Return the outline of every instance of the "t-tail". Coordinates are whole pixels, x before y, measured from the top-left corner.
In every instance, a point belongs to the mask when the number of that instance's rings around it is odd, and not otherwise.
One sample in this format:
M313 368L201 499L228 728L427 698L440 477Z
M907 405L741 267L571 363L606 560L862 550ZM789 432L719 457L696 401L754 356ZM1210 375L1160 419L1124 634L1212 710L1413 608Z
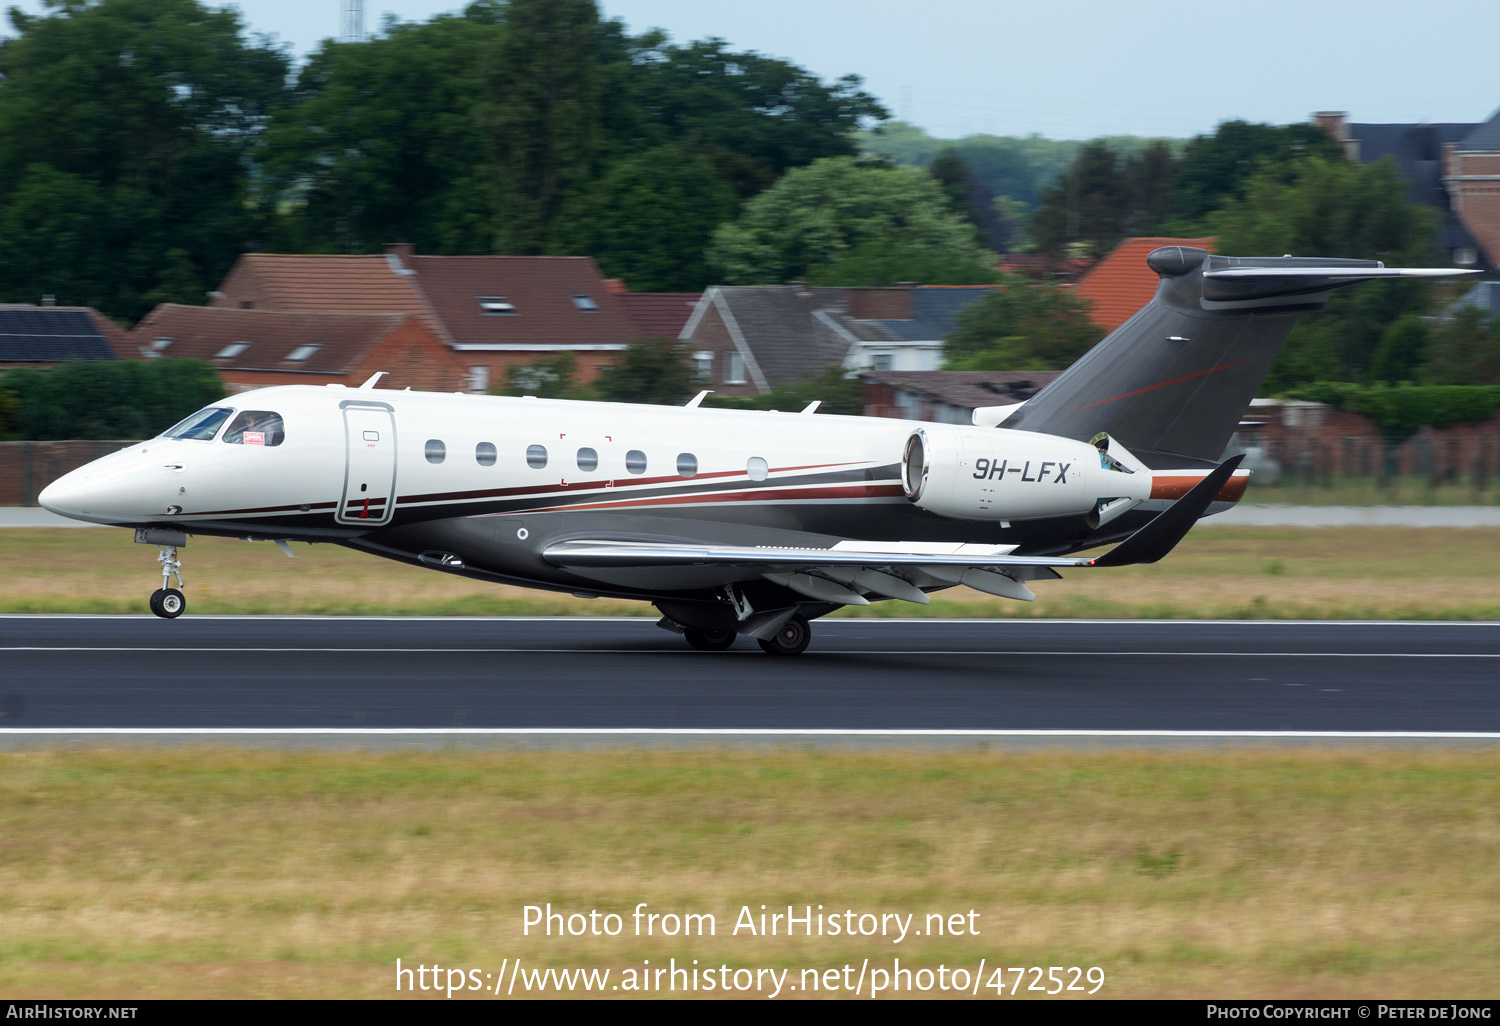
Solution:
M1193 461L1217 461L1299 316L1324 309L1331 289L1381 278L1450 277L1478 272L1422 268L1388 268L1375 261L1327 258L1215 256L1197 248L1172 246L1155 249L1146 260L1160 278L1154 299L1004 421L1004 427L1088 440L1105 432L1153 467L1192 465Z

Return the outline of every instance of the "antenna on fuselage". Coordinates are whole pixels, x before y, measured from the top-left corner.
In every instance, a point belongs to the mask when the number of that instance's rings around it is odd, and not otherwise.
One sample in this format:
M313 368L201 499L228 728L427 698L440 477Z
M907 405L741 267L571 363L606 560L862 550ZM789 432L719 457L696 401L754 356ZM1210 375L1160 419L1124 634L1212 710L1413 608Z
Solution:
M388 372L382 371L375 373L362 384L359 388L361 390L373 390L380 378L387 375Z
M700 406L703 401L714 390L702 390L692 399L686 404L685 408L696 408Z

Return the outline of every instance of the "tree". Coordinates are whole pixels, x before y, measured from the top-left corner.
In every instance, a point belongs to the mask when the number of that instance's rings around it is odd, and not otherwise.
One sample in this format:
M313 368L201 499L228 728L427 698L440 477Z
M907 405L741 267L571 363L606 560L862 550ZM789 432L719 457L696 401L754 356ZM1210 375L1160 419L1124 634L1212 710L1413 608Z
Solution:
M1425 382L1436 385L1500 385L1500 319L1489 319L1481 308L1465 305L1451 317L1437 325L1432 332L1429 361L1424 370Z
M1406 314L1390 325L1382 334L1373 355L1369 377L1373 381L1380 381L1393 384L1414 381L1427 359L1430 333L1421 317L1415 314Z
M1097 257L1106 253L1126 237L1153 233L1170 214L1176 161L1168 144L1157 141L1132 154L1122 155L1103 139L1085 144L1068 170L1042 194L1040 207L1031 219L1030 230L1039 251L1058 258L1078 247Z
M1000 286L960 312L954 332L945 340L944 351L948 370L1061 370L1073 363L1104 336L1103 330L1088 320L1088 304L1050 282L1039 282L1019 275L1002 275Z
M564 252L592 255L607 275L624 279L635 291L703 291L713 280L704 255L715 228L735 215L740 203L733 187L705 154L692 152L675 143L615 161L594 184L572 197L561 212L552 237Z
M815 401L819 403L816 413L839 415L858 416L864 413L864 381L856 375L847 374L841 365L832 365L816 376L800 378L783 384L763 395L743 397L708 396L703 405L712 407L793 412L802 410Z
M1377 259L1396 266L1428 266L1435 257L1431 242L1436 226L1436 213L1406 200L1407 185L1389 158L1368 165L1311 157L1292 166L1268 166L1246 183L1244 200L1233 202L1207 219L1207 230L1218 238L1218 252L1234 255L1303 255ZM1367 381L1374 354L1385 330L1405 314L1424 314L1431 291L1419 280L1377 282L1333 292L1325 312L1299 320L1263 387L1264 394L1277 394L1295 385L1316 381Z
M0 44L0 220L8 234L0 264L0 299L34 301L44 292L56 295L59 302L92 305L123 319L137 318L162 294L197 302L261 232L262 218L251 202L249 154L269 112L282 98L289 58L268 43L246 44L236 10L207 8L194 0L54 0L43 17L9 12L17 36ZM17 236L32 244L21 251Z
M622 402L667 405L679 404L693 395L696 390L688 342L662 337L634 341L623 350L621 363L602 372L596 384L600 399L606 402Z
M1212 135L1197 136L1184 148L1175 178L1173 208L1178 221L1194 222L1230 203L1244 198L1247 184L1269 166L1278 165L1291 168L1304 159L1317 158L1330 162L1343 160L1342 149L1327 131L1310 123L1276 126L1233 120L1220 124Z
M916 282L932 285L969 285L995 282L998 273L991 262L974 260L968 256L904 242L876 239L861 243L847 250L832 263L808 268L807 281L816 286L891 286L907 282Z
M914 251L949 255L981 269L993 266L993 257L978 243L972 226L952 212L940 187L930 176L906 169L870 168L849 157L834 157L789 172L773 187L747 203L739 219L718 229L708 257L730 284L766 284L808 277L816 267L828 268L861 246L905 246Z
M498 202L494 168L480 114L486 99L485 66L504 32L498 3L474 3L462 16L442 15L424 24L388 24L384 35L358 45L326 41L300 72L290 105L275 113L259 154L271 194L280 210L271 245L278 249L297 252L375 252L385 242L406 241L433 253L481 253L494 251Z
M10 409L4 430L20 440L77 439L141 439L151 437L202 407L218 401L227 393L212 366L200 360L159 359L146 361L69 362L51 370L19 369L0 375L0 404Z

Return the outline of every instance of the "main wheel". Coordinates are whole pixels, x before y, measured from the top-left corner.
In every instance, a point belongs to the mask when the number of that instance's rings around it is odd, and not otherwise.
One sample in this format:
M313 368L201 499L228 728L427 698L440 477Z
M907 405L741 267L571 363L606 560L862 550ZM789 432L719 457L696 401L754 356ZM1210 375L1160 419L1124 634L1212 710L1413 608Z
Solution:
M690 628L684 631L684 636L689 645L695 649L706 651L721 651L730 648L736 639L736 632L729 630L707 630Z
M811 635L810 625L804 617L796 614L782 626L771 639L758 639L758 644L765 653L775 656L795 656L800 654L809 646Z
M153 612L157 615L164 618L175 618L181 615L185 609L185 598L181 592L176 589L166 589L153 596Z
M165 589L157 589L151 595L149 601L149 607L151 612L158 616L162 616L160 605L160 601Z

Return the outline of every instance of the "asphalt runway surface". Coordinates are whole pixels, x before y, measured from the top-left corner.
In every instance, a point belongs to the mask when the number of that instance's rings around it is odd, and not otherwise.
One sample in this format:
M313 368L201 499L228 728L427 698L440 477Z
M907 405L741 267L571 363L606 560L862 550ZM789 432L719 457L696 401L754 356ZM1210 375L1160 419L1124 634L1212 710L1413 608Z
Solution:
M244 618L188 616L172 622L148 617L0 616L0 731L10 735L42 729L346 730L520 728L566 730L791 731L1424 732L1500 738L1500 624L1117 621L971 621L826 619L815 623L813 644L801 658L773 659L743 637L726 653L698 653L648 619Z

